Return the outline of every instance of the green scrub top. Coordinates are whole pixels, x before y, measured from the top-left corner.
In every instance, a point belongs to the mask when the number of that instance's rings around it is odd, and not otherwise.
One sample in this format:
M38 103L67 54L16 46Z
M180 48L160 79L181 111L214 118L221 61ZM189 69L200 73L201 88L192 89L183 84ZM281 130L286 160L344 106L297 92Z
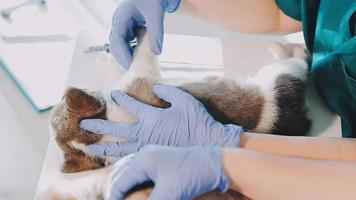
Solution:
M306 44L308 49L312 56L311 75L314 83L319 93L329 106L341 117L342 123L342 133L343 137L356 137L356 39L355 35L356 17L356 0L276 0L276 3L285 14L297 20L301 21Z

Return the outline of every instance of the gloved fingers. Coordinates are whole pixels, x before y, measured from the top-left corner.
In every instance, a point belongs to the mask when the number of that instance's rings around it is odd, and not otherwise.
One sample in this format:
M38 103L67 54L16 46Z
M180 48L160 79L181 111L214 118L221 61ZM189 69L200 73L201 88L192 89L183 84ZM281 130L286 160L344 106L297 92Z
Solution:
M86 153L90 155L99 156L106 156L119 157L123 157L137 152L138 148L138 146L136 142L105 142L101 143L98 143L86 146Z
M126 69L129 69L129 67L133 59L133 57L130 45L126 38L117 32L115 28L112 29L110 36L110 46L112 55L113 55L118 62L119 63Z
M120 106L122 106L123 109L131 115L138 117L142 116L143 113L141 112L148 112L153 111L154 107L151 106L143 103L126 94L126 93L119 90L116 90L112 91L111 95L114 101Z
M151 48L153 52L157 55L161 54L162 50L163 40L164 28L163 21L164 13L156 13L154 17L153 15L151 18L155 18L157 19L153 19L147 20L147 31L149 38Z
M143 170L140 169L135 166L134 159L135 155L132 155L125 157L118 161L114 166L114 170L111 179L111 189L110 194L108 198L110 200L119 200L123 199L126 193L135 186L141 184L145 182L150 181L146 174L145 174Z
M178 100L177 97L183 93L183 91L177 88L172 86L162 85L154 85L153 88L154 93L159 97L173 104Z
M134 124L126 122L113 121L98 119L83 119L79 124L80 128L87 131L98 134L106 135L110 135L114 136L131 138L135 139L134 136L136 133L137 129L136 124Z

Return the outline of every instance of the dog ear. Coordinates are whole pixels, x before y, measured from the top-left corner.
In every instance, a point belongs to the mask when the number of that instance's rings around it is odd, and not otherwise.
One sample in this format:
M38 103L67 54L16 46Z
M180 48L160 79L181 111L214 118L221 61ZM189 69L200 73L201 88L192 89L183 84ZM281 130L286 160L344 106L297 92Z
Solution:
M92 95L81 89L75 88L68 88L66 92L65 93L64 97L67 108L71 111L77 113L86 113L91 114L100 112L104 107L103 103L96 97Z
M90 157L83 153L78 151L79 152L74 152L68 153L64 155L64 162L63 162L61 167L61 171L65 173L72 173L79 172L87 170L92 170L101 168L105 166L105 162L103 159Z
M80 160L76 158L76 157L71 154L65 154L64 162L63 163L61 167L61 171L65 173L72 173L79 172L81 169L81 165Z

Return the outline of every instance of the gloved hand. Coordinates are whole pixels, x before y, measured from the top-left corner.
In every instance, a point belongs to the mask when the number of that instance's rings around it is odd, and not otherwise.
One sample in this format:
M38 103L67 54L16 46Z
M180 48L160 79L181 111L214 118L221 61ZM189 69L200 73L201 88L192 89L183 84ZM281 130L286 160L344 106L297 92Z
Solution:
M111 95L114 100L118 104L129 114L137 117L138 122L134 123L108 121L100 119L88 119L80 121L80 127L85 130L99 134L127 137L130 142L119 143L115 142L110 142L94 144L87 147L87 153L96 155L113 156L123 156L138 151L141 147L150 144L185 147L203 145L211 145L231 147L238 147L239 143L240 133L243 132L243 128L239 126L230 124L224 125L214 119L207 111L203 104L198 101L192 96L175 87L160 85L154 85L153 90L157 96L171 103L171 107L166 109L160 108L156 108L140 102L120 91L113 91Z
M162 49L163 37L163 23L165 12L174 12L178 7L180 3L180 0L124 0L115 11L112 21L112 27L110 39L111 52L117 60L124 68L128 69L132 61L132 55L133 51L130 45L131 41L136 38L135 31L135 27L146 25L152 51L156 54L160 54Z
M123 158L114 165L111 180L111 188L108 200L122 200L127 192L135 186L148 181L153 181L155 185L149 199L152 200L182 199L187 200L218 188L222 193L227 191L230 185L229 180L224 171L221 159L221 150L217 147L197 147L183 148L155 146L147 146L137 153Z

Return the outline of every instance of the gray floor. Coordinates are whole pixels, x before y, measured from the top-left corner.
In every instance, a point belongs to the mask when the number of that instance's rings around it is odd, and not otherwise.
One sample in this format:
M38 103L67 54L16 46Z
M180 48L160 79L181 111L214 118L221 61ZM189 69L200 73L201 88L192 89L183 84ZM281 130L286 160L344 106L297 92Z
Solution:
M46 151L49 139L48 128L48 122L49 112L42 113L38 113L33 109L29 103L19 91L9 77L5 73L1 67L0 70L0 153L1 160L0 165L0 200L23 200L32 199L35 191L42 164Z

